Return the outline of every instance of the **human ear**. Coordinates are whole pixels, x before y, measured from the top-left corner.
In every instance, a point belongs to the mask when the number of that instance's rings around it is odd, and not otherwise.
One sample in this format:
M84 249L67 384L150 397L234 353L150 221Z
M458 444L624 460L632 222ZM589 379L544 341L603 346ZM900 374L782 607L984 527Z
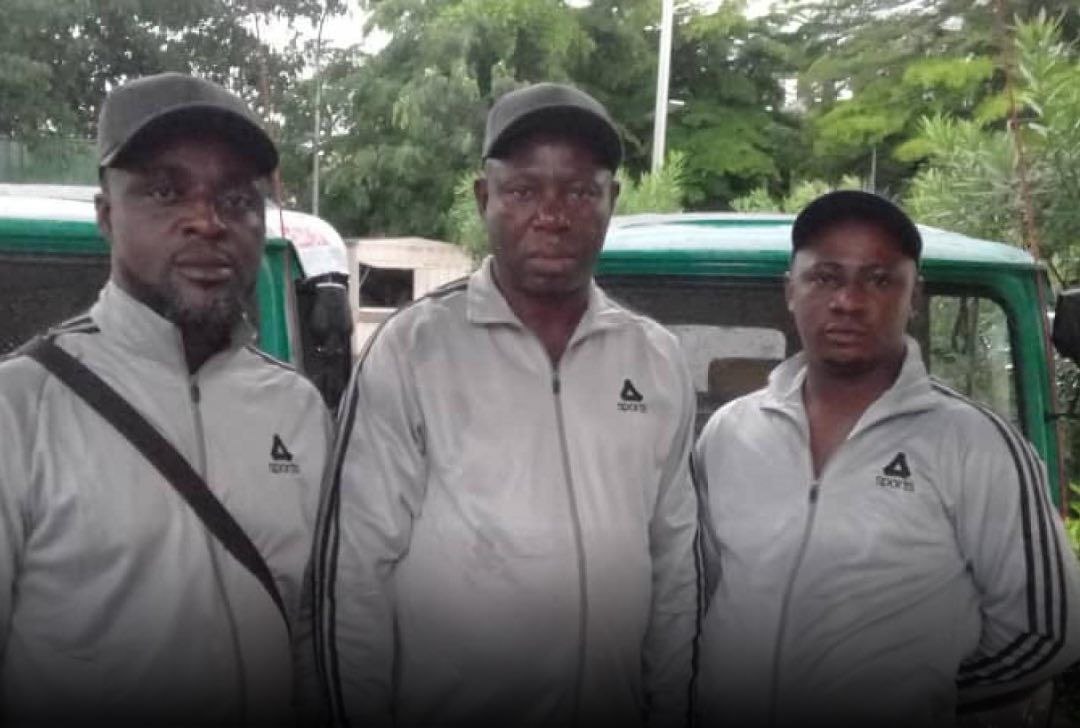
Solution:
M489 197L488 182L487 177L479 177L474 180L473 186L474 196L476 201L478 214L482 217L485 215Z
M98 228L105 240L110 243L112 242L111 211L111 202L108 191L105 188L105 183L103 178L103 188L94 196L95 215Z

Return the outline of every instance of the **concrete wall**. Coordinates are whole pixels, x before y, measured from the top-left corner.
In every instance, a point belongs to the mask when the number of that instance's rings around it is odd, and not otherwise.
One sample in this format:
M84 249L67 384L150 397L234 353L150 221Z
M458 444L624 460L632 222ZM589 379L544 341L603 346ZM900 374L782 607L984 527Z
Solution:
M359 354L365 342L378 327L396 309L360 306L359 283L359 268L361 264L379 268L413 270L413 299L420 298L428 292L444 284L468 275L476 267L472 258L457 245L422 238L406 237L402 238L363 238L346 240L349 258L350 287L349 296L354 322L353 347L354 356Z

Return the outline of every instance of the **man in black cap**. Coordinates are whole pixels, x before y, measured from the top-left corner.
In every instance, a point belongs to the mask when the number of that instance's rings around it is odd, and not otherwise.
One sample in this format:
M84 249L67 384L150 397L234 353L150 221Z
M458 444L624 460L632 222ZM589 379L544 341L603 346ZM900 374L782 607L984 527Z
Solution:
M490 110L483 146L484 172L474 187L493 253L469 279L443 288L390 318L363 355L344 403L338 452L331 468L315 547L316 621L321 666L335 713L356 725L449 726L601 726L682 725L687 719L697 595L693 548L697 507L687 471L695 403L687 369L674 337L655 323L612 303L591 279L618 191L613 175L623 155L619 135L607 112L595 99L572 87L540 83L505 95Z
M699 693L705 725L789 726L936 726L953 724L957 703L1030 688L1078 658L1080 572L1046 493L1044 468L1032 446L1004 419L929 379L916 341L905 334L919 289L920 232L904 212L882 197L858 191L837 191L817 198L797 216L792 231L793 255L785 295L804 349L772 372L766 388L729 403L714 415L696 443L695 462L701 496L709 606L702 630Z
M137 79L116 89L104 100L99 123L101 190L96 200L99 228L111 247L111 278L88 314L62 325L0 365L0 531L5 535L0 550L0 708L9 723L38 725L292 725L294 717L293 629L329 435L328 414L316 389L294 371L256 351L244 312L252 293L264 243L263 182L278 163L274 145L243 101L213 83L177 73Z

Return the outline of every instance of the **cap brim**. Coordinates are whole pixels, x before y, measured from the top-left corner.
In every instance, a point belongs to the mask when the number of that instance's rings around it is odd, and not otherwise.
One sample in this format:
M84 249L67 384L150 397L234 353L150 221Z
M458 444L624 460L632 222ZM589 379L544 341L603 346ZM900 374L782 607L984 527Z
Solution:
M550 106L528 112L506 126L490 144L483 154L484 158L500 158L508 154L514 145L525 137L538 132L549 132L581 138L596 152L599 160L612 171L618 168L622 160L623 149L619 135L610 122L597 114L577 106Z
M252 160L256 171L261 176L270 174L277 167L279 160L277 149L267 133L257 124L242 114L212 104L193 104L164 110L147 119L132 132L122 144L102 155L99 163L100 167L121 166L132 161L132 156L155 144L161 139L191 131L201 131L209 129L235 142L240 153Z

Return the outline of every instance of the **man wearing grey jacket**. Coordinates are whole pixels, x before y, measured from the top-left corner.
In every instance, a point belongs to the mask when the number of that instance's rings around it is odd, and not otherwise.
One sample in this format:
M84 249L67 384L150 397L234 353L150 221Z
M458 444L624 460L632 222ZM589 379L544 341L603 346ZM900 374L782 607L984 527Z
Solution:
M761 726L945 726L954 723L957 704L1021 690L1046 680L1080 656L1080 570L1049 499L1043 464L1024 438L1005 419L928 378L916 340L905 335L918 285L919 231L903 212L880 196L843 190L816 199L799 214L792 229L793 255L786 293L804 351L773 370L766 388L727 404L712 417L696 445L695 460L702 500L708 583L698 690L705 724Z
M474 187L493 253L468 280L449 285L391 317L361 357L346 398L315 545L315 629L323 673L336 716L355 725L448 726L601 726L679 725L686 724L697 596L693 549L697 510L687 468L695 398L676 339L654 322L617 306L595 285L591 275L619 189L613 178L623 149L607 110L588 95L567 86L540 83L505 95L490 110L484 142L484 174Z
M110 92L101 110L99 142L102 187L96 201L99 228L111 247L111 277L93 308L0 364L0 714L9 725L196 726L295 725L293 639L329 435L330 420L317 389L296 372L257 350L244 313L265 244L262 181L278 163L273 143L243 100L207 80L169 73L134 80Z

